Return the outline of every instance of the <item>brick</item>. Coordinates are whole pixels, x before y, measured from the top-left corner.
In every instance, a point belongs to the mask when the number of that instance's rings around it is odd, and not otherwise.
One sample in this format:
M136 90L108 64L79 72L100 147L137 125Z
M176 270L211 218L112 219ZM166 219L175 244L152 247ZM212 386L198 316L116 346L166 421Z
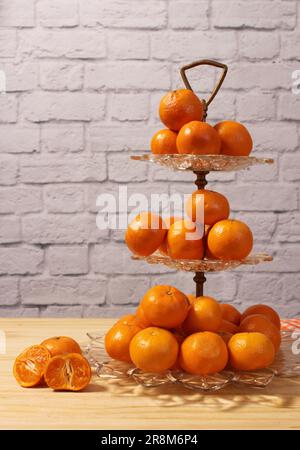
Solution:
M38 82L38 64L31 62L25 62L21 63L0 63L0 70L4 72L6 76L6 85L5 92L19 92L31 90L37 88Z
M149 277L138 277L134 276L130 277L126 276L122 276L110 279L108 285L108 299L109 303L119 305L134 304L138 304L149 288Z
M62 93L54 92L33 92L35 93L30 93L23 97L21 103L21 110L23 117L33 122L44 122L52 120L72 120L83 121L100 120L104 117L105 100L105 96L102 94L87 93L75 92L66 92Z
M237 177L238 181L247 182L255 181L259 182L274 181L278 180L278 155L273 153L265 152L260 153L255 155L259 157L270 158L274 160L274 164L259 164L255 166L255 170L253 169L239 171Z
M106 55L105 40L104 33L100 30L93 30L76 28L71 30L65 29L56 30L44 29L23 30L21 35L22 37L19 48L20 55L24 57L28 56L32 56L40 58L57 58L61 57L87 59L94 58L104 58ZM0 38L1 43L1 35Z
M48 61L40 63L40 84L43 90L60 90L62 91L67 90L73 91L80 90L83 84L83 65L64 62L54 62Z
M127 154L113 154L108 156L108 176L110 181L126 182L145 181L147 178L147 165L143 164L139 161L132 161Z
M0 185L13 185L16 183L18 170L18 162L14 156L6 155L7 156L2 155L0 161Z
M16 32L15 30L7 29L4 29L0 30L0 57L14 57L16 52L17 44L17 37Z
M79 24L77 0L39 0L37 4L37 17L38 23L45 27L71 27L75 26Z
M268 122L267 126L263 123L252 123L248 128L252 136L254 144L254 149L263 152L260 156L264 155L266 151L272 151L276 152L291 151L295 150L298 146L298 136L296 124L292 123L276 122Z
M204 288L207 294L222 302L227 301L231 301L236 299L237 285L236 279L234 275L227 273L220 274L214 273L216 274L208 274L206 283ZM193 287L191 291L193 294Z
M165 273L171 273L175 271L162 265L150 265L142 261L133 261L131 258L131 254L125 245L118 243L106 243L108 244L97 245L92 249L91 258L91 264L92 270L96 273L111 275L112 273L116 274L145 274L145 275Z
M290 89L292 84L292 71L299 69L299 68L296 62L283 64L278 62L270 63L257 62L255 63L245 63L239 62L230 64L229 72L224 82L224 88L230 88L235 90L240 89L252 89L256 88L269 91L277 88Z
M285 274L282 278L284 296L284 300L285 302L293 300L297 300L298 302L298 295L300 288L300 278L299 274Z
M247 95L241 96L237 96L237 116L238 120L244 121L248 120L250 121L274 119L276 116L276 99L274 94L269 94L265 93L255 94L247 93Z
M296 31L292 32L286 32L281 34L281 57L288 60L290 59L295 60L299 60L300 58L299 52L296 50L299 48L300 44L300 31L294 32Z
M23 214L31 212L37 212L41 211L43 206L42 201L42 192L40 187L29 187L20 185L15 187L2 187L0 191L0 213L9 214L9 213L18 214Z
M228 198L232 210L236 211L240 210L245 211L287 211L297 209L297 194L294 187L288 184L268 183L269 184L262 183L258 184L247 185L233 186L224 185L214 186L215 190L223 193Z
M0 96L0 123L15 123L17 120L17 110L18 104L16 96L12 94L3 94L1 95Z
M278 240L281 242L300 242L300 213L295 213L293 214L280 214L278 218L278 222L277 231L276 235Z
M283 244L279 247L272 248L270 244L269 246L268 244L267 253L272 255L274 259L271 262L260 264L251 270L257 272L291 273L299 273L300 267L300 243L291 243L289 244ZM265 245L257 247L257 251L266 251ZM247 269L241 268L242 271Z
M80 0L80 7L82 24L88 26L101 25L105 27L116 28L130 28L153 29L163 28L167 22L167 14L165 2L160 0L149 0L145 2L138 0L132 0L128 2L117 0L111 0L108 2L105 0L89 0L88 2L84 0Z
M169 3L169 24L171 28L176 29L193 29L195 28L199 29L204 30L208 29L209 25L208 17L209 11L209 1L202 1L194 0L192 1L175 1Z
M13 275L18 274L22 275L42 273L44 255L43 250L35 247L26 246L24 247L2 247L0 250L0 274L6 274Z
M48 253L48 259L49 271L51 275L73 275L84 274L88 273L88 248L81 246L50 246Z
M21 233L20 220L18 217L12 216L0 216L0 243L2 244L13 243L17 243L21 241Z
M44 195L44 201L48 212L55 213L71 213L82 212L84 209L84 187L81 185L49 185L45 186Z
M0 17L0 22L2 27L6 26L9 27L33 27L35 23L34 16L34 0L1 0Z
M111 125L101 124L91 124L87 130L87 150L94 152L109 152L126 150L149 150L150 146L150 140L153 134L157 131L157 127L153 126L145 126L141 124L115 124Z
M59 157L55 155L48 155L47 158L37 155L34 157L25 157L21 160L20 177L20 181L26 183L44 183L79 182L102 181L106 178L106 165L104 155L99 154L97 155L89 155L83 156L75 155L71 158L67 155L60 155Z
M249 274L247 273L242 276L239 282L239 286L237 296L242 302L263 303L269 304L270 303L275 303L281 299L283 294L282 290L283 286L282 279L278 275L266 274Z
M66 124L46 124L42 125L41 130L41 150L51 153L57 153L80 152L84 150L84 133L83 124L78 123L65 125Z
M112 89L164 89L166 90L170 88L170 77L169 68L167 64L150 61L137 61L133 62L128 61L124 62L86 63L85 82L85 87L89 89L101 89L105 88Z
M187 52L190 60L199 58L199 54L203 58L209 58L213 54L216 59L221 58L222 60L236 57L235 56L237 51L237 43L235 33L231 31L225 31L221 33L215 32L199 32L195 31L177 32L163 31L152 34L151 47L151 54L153 58L162 60L169 59L173 61L186 61L187 56Z
M279 94L278 113L279 119L286 119L299 120L300 102L300 96L291 93L289 94Z
M241 1L226 1L226 7L224 7L224 2L214 0L212 6L212 14L214 27L219 28L245 28L243 27L256 28L274 29L278 28L289 29L294 29L296 18L296 6L295 2L277 1L253 1L249 2Z
M21 284L20 291L23 305L53 305L51 304L64 305L89 304L93 305L103 304L105 301L106 283L106 279L102 277L93 278L81 277L66 277L42 278L25 278L21 280Z
M289 155L287 154L282 156L281 161L281 172L283 176L284 179L288 181L299 181L300 179L300 168L299 170L300 157L297 155Z
M84 308L83 317L108 318L120 318L121 315L130 314L134 314L136 307L121 306L115 307L97 306L91 305L93 306L85 306Z
M110 31L108 34L108 49L109 55L112 59L119 60L128 60L132 59L137 60L145 60L149 58L150 43L149 42L149 36L143 32L139 32L128 30L124 30L120 31Z
M31 308L17 307L1 308L0 306L0 316L4 318L5 317L15 318L18 317L27 317L25 318L39 317L39 308Z
M48 214L47 216L39 215L27 215L22 218L22 222L23 238L25 242L36 244L76 244L101 242L108 237L108 230L99 230L96 225L96 216L78 213L73 215L65 214Z
M149 176L148 178L155 181L187 181L193 183L195 179L195 175L192 172L188 171L184 171L180 172L176 171L173 171L168 168L158 165L155 164L154 166L149 166Z
M144 121L148 119L149 115L149 94L130 94L114 93L109 97L108 108L110 117L119 121Z
M214 102L210 105L209 110L209 123L213 120L224 120L225 117L227 121L228 120L234 120L236 115L236 105L235 107L236 99L236 95L233 93L224 92L220 92Z
M39 151L39 128L36 126L10 125L4 125L0 127L0 152L7 153L31 153Z
M71 305L73 306L51 306L47 307L40 312L40 317L51 318L64 318L62 319L71 318L78 318L82 317L83 313L83 306Z
M239 33L239 52L241 57L244 58L258 60L256 59L261 59L265 60L274 58L278 56L280 47L279 36L273 33L275 32L255 31L246 31L246 30Z
M16 277L1 277L0 280L0 303L2 306L9 305L16 305L19 301L19 297L18 278Z

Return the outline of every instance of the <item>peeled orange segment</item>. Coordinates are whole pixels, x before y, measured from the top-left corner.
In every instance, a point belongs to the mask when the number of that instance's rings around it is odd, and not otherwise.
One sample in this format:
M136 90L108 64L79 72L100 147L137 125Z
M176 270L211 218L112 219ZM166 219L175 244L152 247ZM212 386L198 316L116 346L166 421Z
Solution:
M39 345L34 345L24 350L16 359L13 368L13 372L14 376L19 384L23 387L32 387L38 385L42 381L46 366L48 362L51 358L50 352L45 348Z
M81 355L77 353L71 353L69 354L59 355L52 358L47 365L45 373L45 380L47 385L54 390L58 390L79 391L85 388L89 384L91 377L91 369L87 360Z

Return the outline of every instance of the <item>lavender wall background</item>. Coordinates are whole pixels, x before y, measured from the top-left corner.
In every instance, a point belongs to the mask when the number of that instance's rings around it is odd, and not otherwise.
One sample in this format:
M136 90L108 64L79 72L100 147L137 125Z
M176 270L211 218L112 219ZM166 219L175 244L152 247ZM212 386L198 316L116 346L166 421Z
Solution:
M123 233L98 231L96 227L96 196L103 191L117 192L119 183L129 185L129 192L192 192L192 174L174 173L129 159L129 149L135 152L148 150L150 136L159 126L156 107L163 92L181 85L178 73L179 66L200 58L215 58L229 64L229 72L224 87L210 108L208 119L211 123L224 119L235 119L245 122L253 134L256 155L271 156L277 161L274 167L256 167L246 172L209 175L210 187L224 193L230 200L234 215L246 221L253 228L257 250L268 250L275 258L273 263L226 273L208 275L206 292L222 300L245 306L252 302L265 302L275 306L285 317L300 314L300 229L299 196L300 167L299 144L300 96L292 93L292 72L300 69L300 1L146 0L0 0L0 70L5 72L7 80L6 94L0 96L0 316L111 316L132 308L151 284L170 283L187 292L193 287L192 275L169 271L159 266L149 266L131 261L123 242ZM202 93L212 86L211 73L209 81L201 78Z

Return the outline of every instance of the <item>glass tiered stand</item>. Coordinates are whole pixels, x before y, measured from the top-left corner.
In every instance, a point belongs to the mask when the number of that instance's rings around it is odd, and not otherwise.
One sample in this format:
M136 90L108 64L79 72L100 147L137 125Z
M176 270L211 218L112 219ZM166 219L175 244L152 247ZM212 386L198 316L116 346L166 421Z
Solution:
M122 384L133 380L144 387L154 387L175 383L190 389L201 391L216 391L232 383L237 383L255 387L265 387L276 377L291 377L300 375L300 356L292 349L295 345L295 339L300 336L300 330L295 330L286 323L286 329L282 329L282 344L273 364L267 369L249 372L244 372L228 369L216 374L201 376L192 375L180 370L170 370L163 374L145 373L131 365L113 360L106 354L104 346L104 336L100 336L96 333L88 335L90 341L86 348L86 354L96 373L99 378ZM250 156L202 155L165 154L158 155L150 153L140 156L130 156L134 160L144 161L163 166L172 170L194 172L196 178L195 183L198 189L204 189L207 183L206 176L210 171L237 171L256 165L272 164L273 160L269 158L261 158ZM254 265L265 262L272 261L272 256L264 253L253 254L242 260L217 260L207 259L197 260L173 259L157 252L147 257L131 256L135 260L143 260L150 264L163 264L171 268L195 273L194 277L196 296L203 296L203 288L206 280L205 273L234 269L242 265ZM227 73L227 66L219 62L208 60L201 60L183 67L180 71L184 83L187 89L192 89L185 72L197 66L207 65L222 69L222 73L220 78L208 100L202 100L204 109L204 120L206 120L208 106L213 100L220 88Z

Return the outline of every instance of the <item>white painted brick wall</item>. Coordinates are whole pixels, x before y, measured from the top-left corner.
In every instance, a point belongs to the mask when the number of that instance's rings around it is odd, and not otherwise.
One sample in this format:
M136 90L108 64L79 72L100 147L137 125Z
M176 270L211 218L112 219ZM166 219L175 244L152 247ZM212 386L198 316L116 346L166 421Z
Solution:
M300 3L295 0L253 1L234 0L0 0L0 70L6 74L6 94L0 94L0 316L41 316L45 317L114 316L132 311L148 287L158 283L170 283L187 292L193 292L192 275L132 261L124 243L124 231L101 231L96 228L96 198L102 191L117 194L119 183L128 185L128 193L192 192L193 175L189 173L178 173L129 160L130 153L149 151L149 139L160 126L157 110L159 100L165 91L183 85L177 72L181 65L202 58L218 59L229 64L229 71L222 90L209 108L208 122L230 119L244 121L253 135L256 155L272 157L276 160L276 167L256 167L240 173L211 173L208 178L211 188L223 192L230 200L234 216L246 221L253 228L256 249L270 252L275 258L273 263L230 272L207 275L206 293L243 308L254 302L268 302L286 316L299 315L300 265L300 222L299 201L300 159L298 155L300 136L300 96L292 92L292 72L300 69ZM190 76L196 91L206 97L216 78L211 71L204 69Z

